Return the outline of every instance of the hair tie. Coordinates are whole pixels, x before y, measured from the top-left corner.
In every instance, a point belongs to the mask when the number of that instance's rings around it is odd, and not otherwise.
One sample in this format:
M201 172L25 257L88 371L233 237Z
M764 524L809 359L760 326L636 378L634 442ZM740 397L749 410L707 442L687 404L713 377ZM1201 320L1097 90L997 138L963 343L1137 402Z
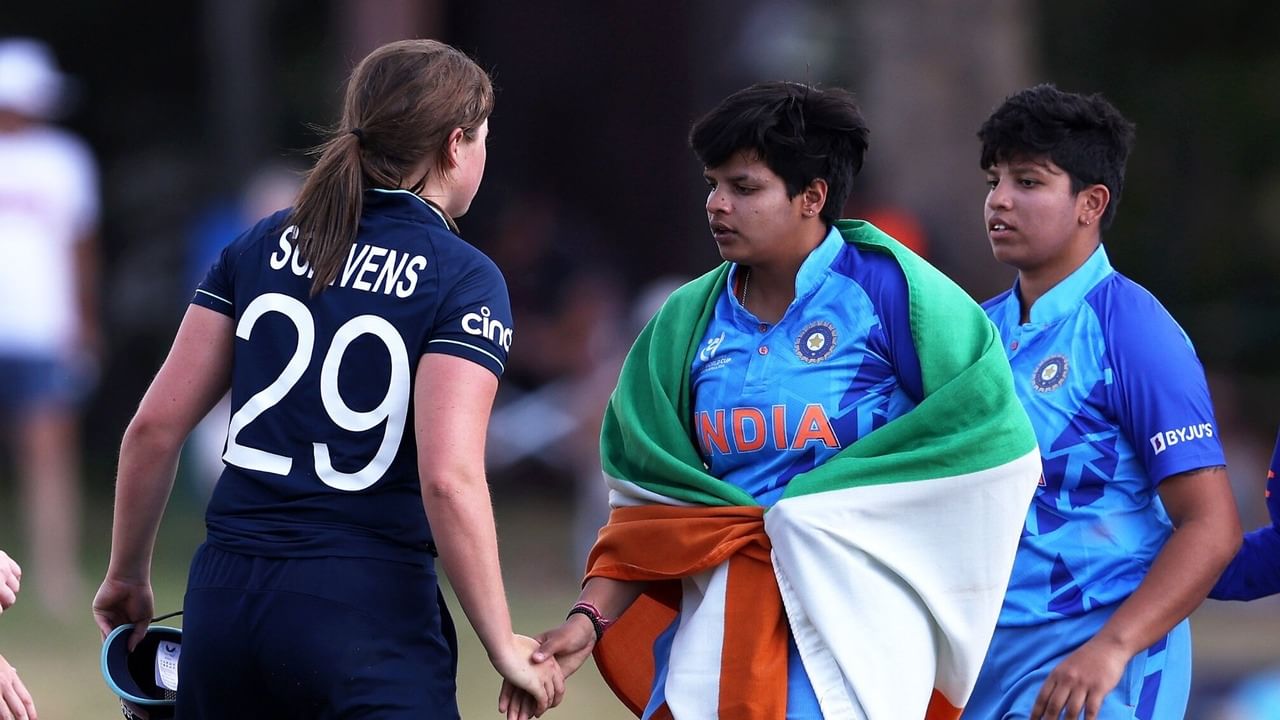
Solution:
M358 127L357 127L350 130L349 133L353 135L357 138L358 143L363 146L365 139L364 130Z

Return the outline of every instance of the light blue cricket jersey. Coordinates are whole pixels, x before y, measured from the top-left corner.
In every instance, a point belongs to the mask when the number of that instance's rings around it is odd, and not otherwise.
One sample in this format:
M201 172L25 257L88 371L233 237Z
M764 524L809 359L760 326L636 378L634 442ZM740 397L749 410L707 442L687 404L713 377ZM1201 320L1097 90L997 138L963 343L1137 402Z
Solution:
M1123 601L1137 588L1173 528L1157 493L1158 482L1176 473L1225 464L1203 369L1185 332L1149 292L1113 269L1101 245L1084 264L1033 304L1029 323L1021 323L1018 285L982 305L998 328L1012 368L1016 391L1034 426L1044 465L1044 478L1031 504L999 623L1003 626L1036 625Z
M820 464L850 444L914 407L923 395L920 367L910 329L906 280L897 262L887 255L858 249L832 230L801 266L796 277L796 296L777 325L764 324L743 307L733 293L738 267L732 269L691 369L695 435L711 474L747 491L764 506L778 501L791 478ZM788 718L821 718L821 712L793 642L789 647Z
M911 409L922 395L919 362L911 335L905 277L891 256L859 250L832 229L798 269L795 298L777 325L764 324L741 305L732 292L738 268L729 272L726 292L721 295L691 370L695 435L711 474L745 490L766 507L777 501L791 478L818 465L858 439Z

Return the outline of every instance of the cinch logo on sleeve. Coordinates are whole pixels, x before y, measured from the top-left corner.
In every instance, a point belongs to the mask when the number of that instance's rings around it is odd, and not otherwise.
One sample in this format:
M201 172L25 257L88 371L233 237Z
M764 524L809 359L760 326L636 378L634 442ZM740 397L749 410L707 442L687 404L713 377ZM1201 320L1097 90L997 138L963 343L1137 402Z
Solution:
M500 346L510 352L513 336L513 330L505 327L501 321L491 317L491 310L485 305L478 313L472 312L463 316L461 320L461 326L464 332L470 335L483 337Z
M1200 439L1214 438L1214 430L1211 423L1200 423L1196 425L1162 431L1152 436L1149 441L1157 455L1174 445Z

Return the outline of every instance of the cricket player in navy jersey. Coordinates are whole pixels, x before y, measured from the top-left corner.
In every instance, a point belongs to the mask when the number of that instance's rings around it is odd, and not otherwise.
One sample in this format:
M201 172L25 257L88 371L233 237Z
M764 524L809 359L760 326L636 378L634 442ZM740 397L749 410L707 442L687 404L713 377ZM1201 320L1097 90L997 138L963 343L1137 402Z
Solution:
M558 667L528 661L536 642L513 633L498 562L495 527L483 467L486 425L514 332L504 279L492 262L460 238L453 219L466 213L484 174L492 88L487 74L463 54L437 41L411 39L377 48L352 71L340 127L322 147L294 208L268 216L228 246L198 288L168 356L125 433L120 456L110 565L93 607L101 632L133 622L135 643L154 612L149 563L183 439L228 387L232 408L222 474L207 510L207 540L193 559L187 589L176 713L185 720L240 718L456 718L456 641L433 567L436 548L465 612L500 675L534 697L537 713L559 702L564 684Z
M1162 720L1184 716L1192 667L1188 616L1202 601L1240 544L1241 531L1203 369L1186 334L1153 295L1112 268L1101 235L1115 217L1135 127L1100 95L1077 95L1043 84L1011 95L985 122L978 133L989 190L983 209L994 258L1018 270L1014 287L983 305L999 330L1014 373L1015 388L1035 428L1044 462L1044 478L1029 511L999 623L966 716L981 720L1012 718L1136 718Z
M632 347L606 414L601 451L614 509L592 553L581 596L562 625L546 634L537 659L554 657L571 673L593 652L601 672L626 706L642 718L804 719L862 717L879 720L958 717L975 679L1003 597L1022 519L1040 471L1033 433L1018 404L996 333L977 304L926 262L866 222L839 219L866 149L868 131L849 92L770 81L734 93L694 125L690 138L709 188L705 209L713 240L726 264L675 291ZM500 706L522 718L522 694L507 686Z

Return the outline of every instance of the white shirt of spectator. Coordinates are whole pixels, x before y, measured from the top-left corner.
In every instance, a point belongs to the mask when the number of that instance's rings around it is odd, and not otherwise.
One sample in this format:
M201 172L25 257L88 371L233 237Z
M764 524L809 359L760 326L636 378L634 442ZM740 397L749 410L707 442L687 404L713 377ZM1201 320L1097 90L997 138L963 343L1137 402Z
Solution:
M0 353L37 354L58 354L70 351L75 338L77 319L75 244L96 226L98 217L98 183L96 166L87 145L68 133L51 127L39 127L14 133L0 133Z

